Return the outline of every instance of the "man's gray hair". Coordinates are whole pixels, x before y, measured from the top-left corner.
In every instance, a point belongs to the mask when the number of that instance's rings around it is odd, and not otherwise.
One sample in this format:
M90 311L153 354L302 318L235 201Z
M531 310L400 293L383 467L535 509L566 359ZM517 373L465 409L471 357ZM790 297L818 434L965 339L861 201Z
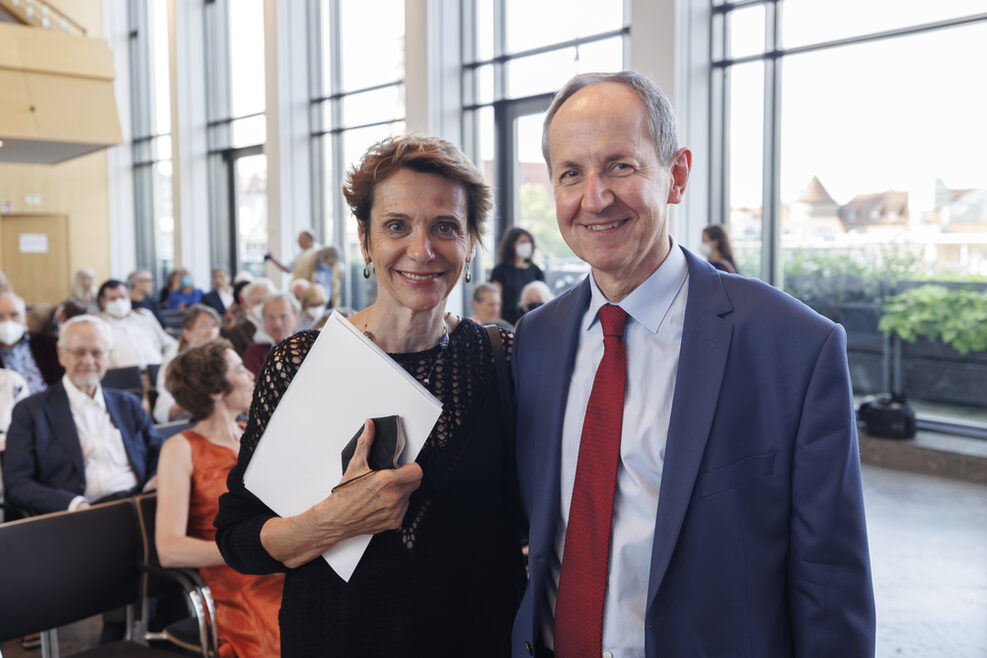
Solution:
M138 281L142 274L147 273L150 278L151 274L150 271L145 269L137 269L130 273L127 277L126 281L128 288L133 289Z
M107 346L107 350L111 350L113 346L113 338L111 328L107 322L97 316L89 314L84 314L73 317L62 324L59 329L58 346L65 349L66 337L67 332L71 327L83 324L88 324L96 327L101 334Z
M6 296L10 297L19 308L21 315L26 315L26 305L22 297L21 297L16 293L12 291L7 291L5 292L0 292L0 296Z
M608 82L627 85L633 89L644 105L649 119L649 132L662 166L670 165L678 148L675 116L670 102L665 94L650 78L631 70L611 73L585 73L576 75L555 95L546 115L543 125L542 153L551 174L551 167L548 136L551 123L561 106L575 93L591 85Z
M275 293L277 289L273 282L268 278L264 277L260 277L245 286L241 292L242 297L245 299L249 298L255 290L262 288L266 291L268 295Z
M300 306L297 300L291 292L277 292L266 297L263 301L261 307L262 313L266 313L266 309L269 304L281 301L286 302L296 316L300 313Z

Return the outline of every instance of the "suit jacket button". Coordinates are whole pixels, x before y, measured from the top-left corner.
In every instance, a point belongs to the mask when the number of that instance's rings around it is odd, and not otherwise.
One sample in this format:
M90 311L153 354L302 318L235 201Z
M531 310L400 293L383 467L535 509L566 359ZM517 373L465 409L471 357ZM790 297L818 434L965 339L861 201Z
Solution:
M526 651L529 655L533 655L533 649L531 644L528 640L524 642L524 647Z

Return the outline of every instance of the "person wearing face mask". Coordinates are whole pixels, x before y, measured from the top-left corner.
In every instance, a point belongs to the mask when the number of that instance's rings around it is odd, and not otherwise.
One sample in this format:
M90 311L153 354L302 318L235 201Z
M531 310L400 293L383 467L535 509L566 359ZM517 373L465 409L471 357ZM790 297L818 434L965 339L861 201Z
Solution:
M180 281L180 287L170 292L168 297L167 306L167 310L181 310L193 304L200 302L203 294L201 289L194 287L191 275L183 269Z
M166 354L175 350L177 346L175 339L167 334L150 311L143 308L133 310L126 284L116 279L111 279L104 282L99 288L97 299L101 312L100 317L109 324L112 334L112 348L109 354L108 368L117 368L137 366L143 370L146 366L160 364Z
M265 277L261 277L243 287L240 296L240 303L243 313L243 319L232 327L223 329L221 335L232 343L234 349L242 358L249 346L253 343L258 330L263 331L263 315L260 307L266 297L277 292L276 288L271 280Z
M2 292L0 296L0 367L15 371L25 379L32 394L44 390L49 386L57 382L64 372L58 361L54 339L44 334L29 332L26 323L25 303L22 298L12 292Z
M532 260L535 247L534 237L527 230L514 226L505 233L498 248L499 263L492 271L490 281L501 289L503 319L512 325L516 323L520 315L519 301L521 288L532 281L544 281L544 273Z
M301 297L301 309L295 328L295 332L311 329L326 311L328 300L324 287L320 284L316 283L308 287Z
M721 225L714 225L706 226L702 233L702 241L700 247L700 252L716 269L735 274L739 272L734 259L733 252L729 236L725 228Z
M534 281L524 286L520 294L520 307L523 314L531 311L541 306L550 301L554 298L547 284L542 281Z

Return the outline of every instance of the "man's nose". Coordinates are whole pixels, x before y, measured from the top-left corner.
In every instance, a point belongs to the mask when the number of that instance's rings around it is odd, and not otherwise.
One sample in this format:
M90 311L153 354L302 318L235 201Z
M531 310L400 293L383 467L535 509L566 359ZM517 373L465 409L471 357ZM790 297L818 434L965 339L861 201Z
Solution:
M589 172L586 177L582 202L583 209L589 212L598 213L603 211L613 203L614 197L606 178L595 172Z

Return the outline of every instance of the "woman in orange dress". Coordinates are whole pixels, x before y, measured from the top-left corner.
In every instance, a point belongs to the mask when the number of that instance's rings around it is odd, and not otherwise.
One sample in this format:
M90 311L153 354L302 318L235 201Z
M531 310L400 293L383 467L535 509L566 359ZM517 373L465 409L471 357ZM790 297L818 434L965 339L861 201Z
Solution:
M196 567L209 586L215 601L220 656L242 658L280 656L280 636L278 620L284 577L280 575L253 576L240 574L226 566L215 543L213 523L220 495L227 491L227 474L236 462L242 428L236 418L249 409L255 380L227 340L213 340L177 355L167 369L166 385L178 404L191 413L195 427L169 439L162 448L158 465L158 500L156 522L156 542L161 565L168 567Z

